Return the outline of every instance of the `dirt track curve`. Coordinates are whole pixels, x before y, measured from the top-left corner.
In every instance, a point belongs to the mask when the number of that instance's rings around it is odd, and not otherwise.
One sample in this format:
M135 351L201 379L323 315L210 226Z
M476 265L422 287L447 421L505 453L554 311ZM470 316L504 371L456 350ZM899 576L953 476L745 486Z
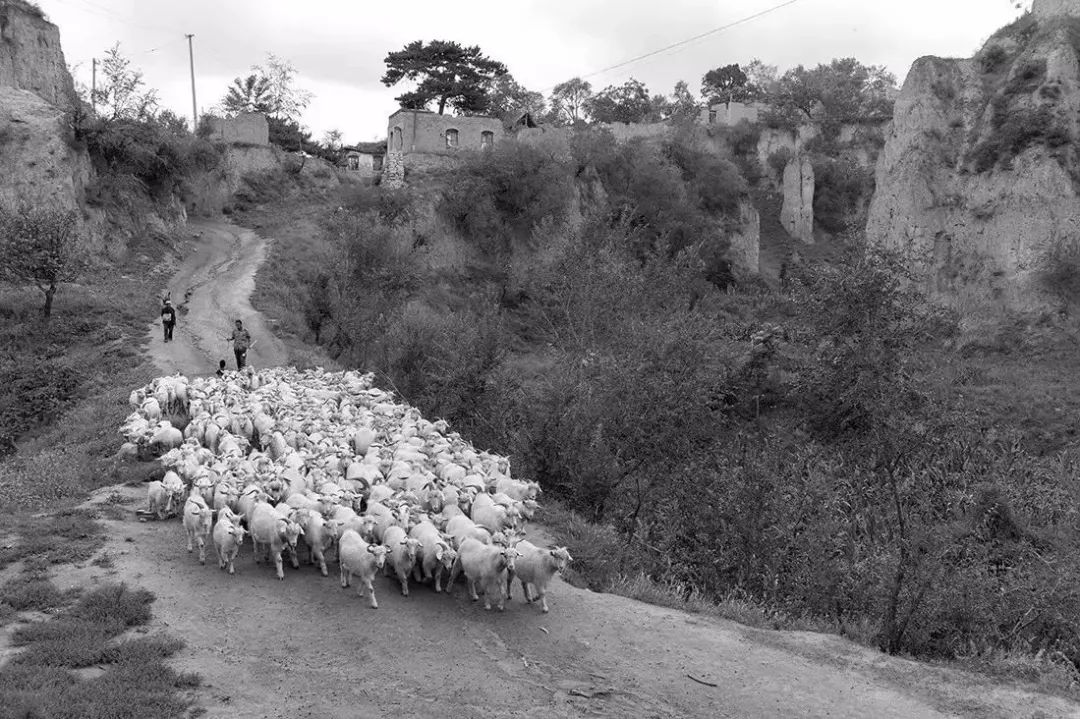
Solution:
M326 579L313 567L287 568L284 582L276 580L272 567L253 564L251 543L245 544L233 577L219 571L212 556L205 567L187 553L180 521L140 522L135 513L146 497L138 486L100 490L91 502L101 502L116 490L129 499L119 519L108 520L111 571L87 563L59 575L59 586L123 579L156 593L154 627L181 636L188 644L175 663L182 669L201 672L207 685L199 697L208 717L236 718L437 717L445 719L608 717L662 718L779 717L896 718L937 717L1080 717L1080 705L958 672L885 656L836 637L809 633L771 632L574 588L556 579L549 593L550 615L521 601L520 587L503 614L470 602L462 581L450 597L420 585L403 598L388 577L376 580L379 610L370 609L354 588L342 590L333 569ZM174 342L163 345L158 324L154 329L152 352L162 372L212 372L218 356L232 358L220 340L234 315L243 318L259 341L250 358L257 368L283 362L286 352L248 301L254 273L265 254L265 242L251 232L227 224L203 222L199 248L182 263L170 287L175 300L192 290Z

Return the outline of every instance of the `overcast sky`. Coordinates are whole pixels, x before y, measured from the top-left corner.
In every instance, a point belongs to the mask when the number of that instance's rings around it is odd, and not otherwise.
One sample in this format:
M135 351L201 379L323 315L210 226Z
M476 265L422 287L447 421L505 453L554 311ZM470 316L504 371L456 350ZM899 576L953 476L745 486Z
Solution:
M246 74L270 52L289 59L299 71L298 84L316 95L302 120L319 137L330 128L342 129L347 143L385 138L387 116L397 107L393 99L405 89L382 87L383 57L413 40L447 39L480 46L489 56L505 63L516 78L530 89L545 91L573 75L587 76L597 89L636 77L653 91L669 94L677 80L685 79L696 92L707 69L756 57L785 69L799 64L810 65L852 55L867 64L885 65L902 81L914 58L929 54L950 57L969 57L993 31L1019 15L1011 0L799 0L758 18L629 65L593 75L604 68L773 8L785 0L414 0L399 3L348 0L38 0L50 19L59 26L66 59L88 85L91 60L116 42L159 92L162 104L190 118L191 102L186 32L194 34L197 101L201 113L218 104L232 78Z

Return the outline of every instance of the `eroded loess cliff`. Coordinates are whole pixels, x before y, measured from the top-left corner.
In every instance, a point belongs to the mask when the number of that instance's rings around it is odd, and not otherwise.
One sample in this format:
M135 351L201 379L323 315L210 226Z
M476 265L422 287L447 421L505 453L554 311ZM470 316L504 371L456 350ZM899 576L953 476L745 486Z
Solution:
M866 227L869 240L902 253L930 292L968 315L1059 307L1064 300L1047 279L1080 248L1080 165L1076 148L1078 113L1080 109L1080 21L1071 15L1042 12L1028 15L994 35L974 59L958 60L925 57L915 61L896 104L893 125L877 167L876 190Z

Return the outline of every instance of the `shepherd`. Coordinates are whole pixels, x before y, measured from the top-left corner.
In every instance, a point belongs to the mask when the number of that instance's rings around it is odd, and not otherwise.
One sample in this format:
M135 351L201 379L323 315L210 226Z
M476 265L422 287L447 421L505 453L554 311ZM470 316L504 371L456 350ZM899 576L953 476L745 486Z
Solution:
M170 342L173 338L173 333L176 322L176 309L172 306L170 298L166 297L163 301L163 305L161 311L161 315L164 334L164 342Z
M237 319L235 322L235 328L227 341L232 342L238 371L242 369L246 366L246 355L248 350L253 344L249 332L244 328L241 320Z

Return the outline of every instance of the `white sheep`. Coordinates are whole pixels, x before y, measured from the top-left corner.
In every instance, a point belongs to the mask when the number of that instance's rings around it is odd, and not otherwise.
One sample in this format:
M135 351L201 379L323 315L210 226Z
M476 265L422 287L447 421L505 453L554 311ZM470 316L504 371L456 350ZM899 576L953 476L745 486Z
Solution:
M361 585L358 589L358 594L363 594L363 589L367 590L371 608L377 608L378 604L375 597L373 581L376 573L385 565L387 550L383 545L366 543L355 531L345 530L339 538L338 547L341 587L348 588L354 575L359 577Z
M454 548L459 551L462 543L467 539L474 539L484 544L491 544L491 535L487 530L479 526L471 519L463 514L451 516L446 525L445 532L453 540Z
M469 584L470 598L474 601L478 600L476 588L478 584L484 592L485 610L491 610L491 598L493 594L497 595L497 608L502 612L504 608L504 597L503 588L509 573L515 571L516 548L486 545L474 538L466 538L457 549L458 555L452 568L448 582L448 592L453 585L459 573L464 572Z
M201 564L205 564L206 554L206 541L211 532L213 517L212 510L200 494L192 494L185 503L183 514L183 524L187 537L187 552L193 552L193 545L197 542L199 549L199 560Z
M396 525L387 528L384 533L382 543L388 548L389 558L386 564L387 575L393 571L400 583L402 596L408 596L408 578L416 564L418 552L422 550L422 542L416 538L407 536L406 529Z
M299 524L282 515L270 504L261 501L254 504L248 519L249 530L255 549L255 562L259 562L260 545L265 545L267 558L273 557L278 579L284 580L282 553L286 548L290 549L295 564L296 558L296 545L299 537L303 535L303 529Z
M514 546L518 553L514 568L507 576L506 592L508 599L511 595L511 585L515 576L520 582L526 602L531 603L537 599L530 594L530 586L536 590L544 614L549 611L546 599L546 587L555 573L564 571L572 559L566 547L557 547L553 549L540 548L523 539Z
M434 588L436 592L441 592L441 581L444 571L448 576L456 559L457 553L441 535L436 527L430 521L421 521L410 530L409 536L420 541L422 546L421 555L414 568L414 578L417 582L434 579Z
M309 565L317 561L322 576L329 576L325 558L325 553L332 548L337 539L340 525L332 521L326 521L316 509L300 509L298 512L299 522L303 530L304 541L309 550Z
M228 570L229 575L234 574L234 561L239 552L245 533L244 528L239 525L238 519L226 509L227 515L219 514L218 521L213 529L213 540L219 560L219 568Z

